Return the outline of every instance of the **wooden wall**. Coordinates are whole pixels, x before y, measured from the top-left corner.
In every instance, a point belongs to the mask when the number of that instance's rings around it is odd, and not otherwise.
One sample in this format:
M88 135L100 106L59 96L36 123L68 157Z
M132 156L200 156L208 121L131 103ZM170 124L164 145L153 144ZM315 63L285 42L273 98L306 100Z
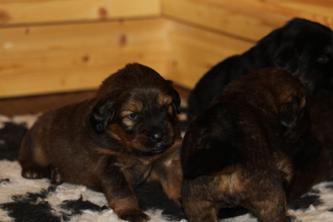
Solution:
M140 62L151 66L168 78L188 87L193 87L196 82L212 65L226 57L243 51L250 47L255 41L293 17L305 17L333 27L333 1L317 0L239 0L235 1L219 0L23 0L0 0L0 97L7 97L88 89L95 88L108 75L130 62Z

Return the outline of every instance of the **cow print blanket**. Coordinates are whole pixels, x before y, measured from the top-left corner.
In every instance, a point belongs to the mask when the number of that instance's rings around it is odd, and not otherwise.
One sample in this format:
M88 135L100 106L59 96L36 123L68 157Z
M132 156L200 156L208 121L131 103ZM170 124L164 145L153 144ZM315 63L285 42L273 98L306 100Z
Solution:
M20 173L21 169L16 159L19 145L21 139L28 127L32 125L37 116L19 116L12 118L8 118L4 116L0 116L0 221L3 222L15 221L20 222L55 222L66 221L73 222L80 221L87 222L91 221L98 222L104 222L108 221L113 222L121 221L112 210L107 207L107 203L103 194L89 189L84 186L76 185L65 183L57 186L51 185L48 179L29 180L22 178ZM327 181L316 185L311 190L296 201L289 205L289 213L294 221L311 222L333 222L333 181ZM152 221L156 222L169 221L185 221L183 212L176 204L167 199L158 184L149 184L138 188L137 192L140 204L150 216ZM241 214L235 211L225 212L221 221L226 222L256 222L257 220L249 214Z

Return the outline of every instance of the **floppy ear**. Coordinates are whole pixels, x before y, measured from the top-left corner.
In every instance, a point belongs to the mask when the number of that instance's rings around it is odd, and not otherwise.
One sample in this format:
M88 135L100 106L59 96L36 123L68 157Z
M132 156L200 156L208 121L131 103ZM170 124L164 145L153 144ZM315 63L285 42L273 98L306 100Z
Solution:
M292 73L296 72L297 71L298 63L298 59L296 50L294 46L290 43L287 44L283 45L275 52L275 54L273 60L274 65L278 67L286 70Z
M115 103L112 99L108 98L98 102L92 110L91 114L90 115L90 123L95 131L100 134L104 132L107 126L115 117L116 116Z
M173 82L169 80L167 80L167 81L170 86L170 88L169 92L172 97L173 101L172 104L174 111L175 109L176 114L180 113L180 107L181 101L180 97L178 93L173 87Z

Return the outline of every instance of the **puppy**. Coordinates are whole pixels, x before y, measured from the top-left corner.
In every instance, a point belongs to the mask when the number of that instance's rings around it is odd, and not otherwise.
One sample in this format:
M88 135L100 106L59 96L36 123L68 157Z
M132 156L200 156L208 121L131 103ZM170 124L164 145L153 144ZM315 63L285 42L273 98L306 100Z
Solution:
M81 184L104 192L109 205L121 219L137 222L148 221L149 217L140 209L137 198L133 192L135 187L147 181L159 181L169 197L175 199L179 198L181 183L180 166L177 159L179 151L174 143L180 136L176 117L180 104L180 97L173 87L155 71L148 67L138 64L130 64L109 77L103 82L94 98L49 112L40 117L23 139L19 154L19 161L22 167L22 177L33 179L44 177L50 177L58 183L60 178L66 182Z
M190 222L216 222L219 209L229 207L243 207L249 210L262 222L287 222L286 206L289 184L293 183L294 170L301 171L306 162L297 162L299 156L305 159L312 155L318 155L317 144L309 134L310 122L306 110L306 102L305 91L301 83L288 73L280 70L265 69L243 77L230 83L226 88L223 95L218 101L192 122L184 138L181 154L181 159L184 178L183 177L182 199L185 212Z
M198 115L208 108L211 102L217 97L221 96L226 85L232 80L238 79L241 76L257 69L267 67L277 67L288 71L302 81L302 82L310 92L318 93L324 91L333 89L333 34L331 29L318 23L302 19L297 18L290 21L285 25L280 28L273 31L259 41L256 45L240 55L233 56L223 60L206 73L196 85L194 89L191 93L188 100L189 108L189 117L192 118Z

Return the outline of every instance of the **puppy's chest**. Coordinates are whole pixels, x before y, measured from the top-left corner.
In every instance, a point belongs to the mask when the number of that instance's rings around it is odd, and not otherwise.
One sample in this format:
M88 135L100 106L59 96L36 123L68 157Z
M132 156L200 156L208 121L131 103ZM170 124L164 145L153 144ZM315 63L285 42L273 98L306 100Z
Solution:
M146 181L149 176L151 172L152 166L151 164L145 164L139 161L135 160L125 160L120 162L119 165L121 168L127 180L128 181L134 186L138 185Z

